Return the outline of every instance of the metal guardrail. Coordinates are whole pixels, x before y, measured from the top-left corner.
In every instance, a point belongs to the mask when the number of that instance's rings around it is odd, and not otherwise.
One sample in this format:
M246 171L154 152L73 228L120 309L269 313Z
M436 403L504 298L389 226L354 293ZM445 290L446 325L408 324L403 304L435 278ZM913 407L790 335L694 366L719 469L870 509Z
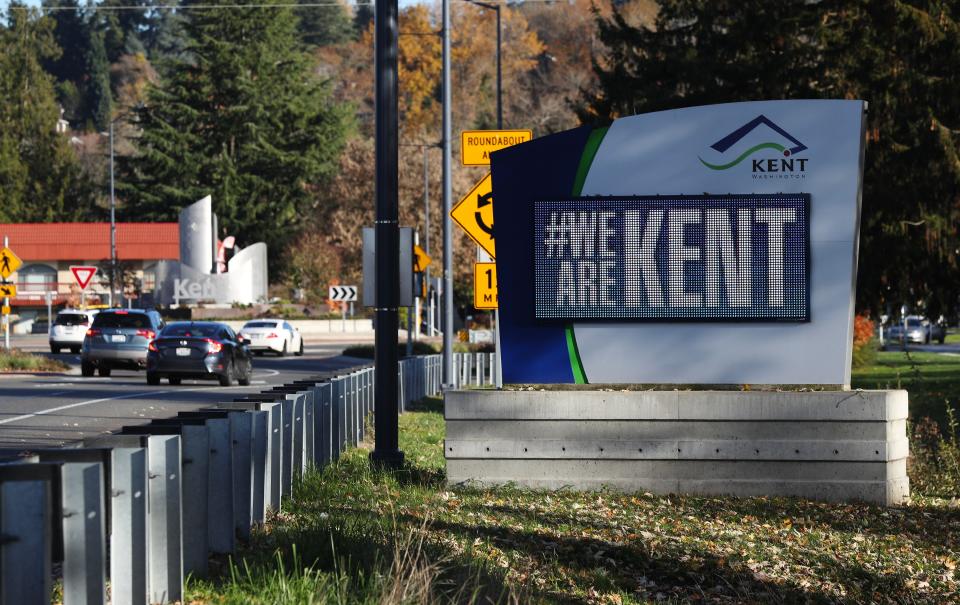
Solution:
M201 410L187 412L84 441L79 448L0 453L0 605L47 605L50 601L53 563L62 563L64 605L97 605L106 603L106 580L111 582L111 602L115 605L143 605L181 600L185 575L206 576L209 555L232 553L239 542L248 541L253 527L264 522L270 511L281 511L304 472L336 461L342 452L364 439L364 420L374 409L374 367L358 366L301 380ZM398 408L402 413L415 401L442 391L441 355L405 358L400 362ZM493 354L455 354L456 386L493 384Z

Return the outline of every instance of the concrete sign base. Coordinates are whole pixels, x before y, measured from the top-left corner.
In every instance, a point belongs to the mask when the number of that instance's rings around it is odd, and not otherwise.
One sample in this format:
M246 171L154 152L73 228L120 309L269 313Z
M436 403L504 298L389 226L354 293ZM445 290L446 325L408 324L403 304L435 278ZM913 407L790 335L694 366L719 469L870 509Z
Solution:
M747 392L729 391L470 391L448 391L445 396L447 478L451 485L473 482L488 485L512 483L531 488L613 489L627 491L745 496L793 496L834 501L860 500L883 505L902 504L909 496L909 482L906 473L908 392L904 391Z

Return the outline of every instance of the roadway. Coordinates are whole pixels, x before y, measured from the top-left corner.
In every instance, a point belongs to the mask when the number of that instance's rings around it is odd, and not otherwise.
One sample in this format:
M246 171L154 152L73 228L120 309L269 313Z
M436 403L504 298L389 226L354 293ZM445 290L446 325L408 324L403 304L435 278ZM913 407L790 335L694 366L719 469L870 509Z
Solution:
M346 338L305 338L305 355L301 357L255 357L253 379L250 386L221 387L215 382L184 380L180 386L173 386L164 381L159 386L147 386L144 372L114 370L110 377L82 378L79 372L79 356L70 354L50 355L45 335L15 337L11 344L16 347L49 355L69 364L72 368L65 373L40 375L18 374L0 374L0 449L23 449L68 446L83 439L111 432L127 425L146 424L150 419L174 416L179 412L205 407L320 373L359 364L364 361L340 356L340 352L349 344L373 341L360 335L352 335L350 343Z

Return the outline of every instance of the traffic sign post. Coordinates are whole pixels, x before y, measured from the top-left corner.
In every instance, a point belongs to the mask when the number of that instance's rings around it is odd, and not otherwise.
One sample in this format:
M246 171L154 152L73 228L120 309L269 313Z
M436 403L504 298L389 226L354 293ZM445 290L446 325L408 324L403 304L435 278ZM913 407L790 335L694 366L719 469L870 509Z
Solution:
M4 241L4 246L2 250L0 250L0 278L7 280L22 264L22 262L7 245L8 240L5 236Z
M492 179L489 173L478 182L471 190L450 212L451 218L485 251L493 258L495 258Z
M490 165L490 154L500 149L532 140L532 131L527 129L520 130L469 130L461 132L461 161L464 166L471 166Z
M98 267L94 266L70 266L70 270L81 290L81 308L85 309L85 291L98 271Z
M419 244L415 244L414 249L414 264L413 268L414 272L423 272L432 263L432 259Z
M357 300L357 286L351 285L346 286L334 285L329 287L328 295L330 300L336 302L353 302Z
M475 263L474 280L474 307L481 310L493 310L498 308L498 300L496 270L496 263Z
M0 277L5 282L23 263L9 247L9 240L7 236L4 236L3 248L0 252ZM12 285L13 289L12 292L5 292L3 295L4 301L3 305L4 345L6 350L10 351L10 323L9 319L10 309L10 297L16 295L16 287Z
M335 285L329 287L328 297L331 301L344 303L341 306L342 332L346 332L346 314L347 306L345 303L350 303L352 309L352 303L357 300L357 287L352 285L348 286L343 286Z

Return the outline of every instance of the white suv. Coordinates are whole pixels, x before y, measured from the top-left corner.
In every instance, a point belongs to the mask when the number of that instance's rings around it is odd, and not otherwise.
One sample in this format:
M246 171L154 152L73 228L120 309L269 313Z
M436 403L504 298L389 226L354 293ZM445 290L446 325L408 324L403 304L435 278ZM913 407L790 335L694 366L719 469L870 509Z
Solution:
M71 309L67 309L59 312L50 330L49 337L50 348L52 353L59 353L62 348L68 348L74 354L79 353L86 333L92 324L96 311L91 311Z

